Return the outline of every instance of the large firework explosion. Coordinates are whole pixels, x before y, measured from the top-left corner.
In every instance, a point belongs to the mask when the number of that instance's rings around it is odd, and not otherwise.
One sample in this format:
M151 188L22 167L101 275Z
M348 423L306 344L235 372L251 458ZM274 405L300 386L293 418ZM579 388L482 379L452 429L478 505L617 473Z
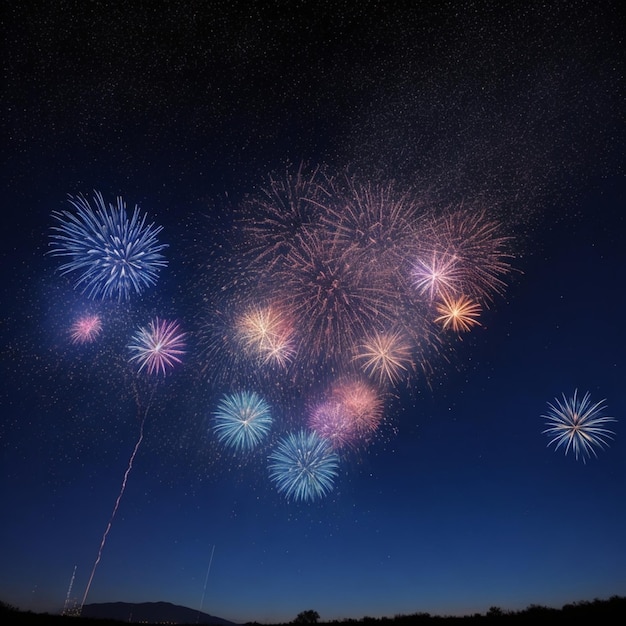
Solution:
M119 196L115 205L105 203L101 192L95 192L93 207L84 196L69 197L69 202L77 212L55 211L52 215L59 225L52 228L50 255L69 258L58 270L62 273L79 274L74 285L92 298L126 300L133 294L139 294L156 283L160 269L166 266L167 262L161 253L167 245L158 243L157 236L163 228L146 223L146 214L141 214L137 205L129 218L124 200Z

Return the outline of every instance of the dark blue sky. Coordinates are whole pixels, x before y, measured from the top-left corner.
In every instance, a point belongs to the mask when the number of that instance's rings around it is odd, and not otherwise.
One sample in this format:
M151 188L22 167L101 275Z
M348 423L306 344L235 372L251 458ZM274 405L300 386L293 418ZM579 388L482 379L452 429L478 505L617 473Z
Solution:
M157 387L134 464L86 601L170 601L202 610L233 621L285 622L311 607L325 620L406 613L459 614L588 600L626 593L626 437L624 296L623 55L617 3L580 2L539 9L502 2L362 3L356 10L343 3L104 3L60 2L11 7L5 26L2 171L5 184L2 239L2 348L0 600L34 611L61 610L75 568L71 599L80 604L137 437L146 390L137 391L119 348L136 322L154 314L176 316L191 333L202 326L201 291L207 288L206 259L226 245L232 211L291 163L319 163L337 171L350 166L362 179L409 185L444 204L481 203L514 236L514 270L478 328L455 343L447 362L433 357L433 376L397 388L373 444L343 459L333 493L314 504L288 503L267 478L268 446L242 459L225 451L212 436L209 419L221 394L201 376L201 346L192 345L194 356ZM67 194L90 194L95 189L137 204L162 226L169 264L155 287L126 307L87 301L57 270L59 260L46 255L53 212L67 208ZM576 389L606 403L615 440L586 463L548 447L542 419L547 403ZM113 333L97 348L68 345L68 320L87 307L99 307Z

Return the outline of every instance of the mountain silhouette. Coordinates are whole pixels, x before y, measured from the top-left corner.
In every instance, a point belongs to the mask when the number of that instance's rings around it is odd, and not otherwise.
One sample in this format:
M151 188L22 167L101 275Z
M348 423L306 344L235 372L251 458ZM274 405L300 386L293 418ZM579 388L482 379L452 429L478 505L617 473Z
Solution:
M140 603L113 602L109 603L96 603L84 605L80 616L85 617L118 620L132 623L137 622L181 624L210 624L218 626L236 626L235 623L194 609L166 602L150 602Z

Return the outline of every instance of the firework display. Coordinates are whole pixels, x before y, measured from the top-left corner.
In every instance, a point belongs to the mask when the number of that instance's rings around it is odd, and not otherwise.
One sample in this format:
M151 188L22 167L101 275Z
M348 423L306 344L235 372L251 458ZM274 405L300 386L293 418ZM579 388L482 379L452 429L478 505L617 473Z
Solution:
M221 253L224 263L219 269L212 254L198 289L205 307L200 313L200 331L186 335L177 323L157 317L146 326L140 326L128 342L129 363L148 376L165 375L180 363L192 335L200 358L199 370L206 385L221 389L221 399L212 403L209 433L226 449L264 455L275 489L289 500L311 501L327 495L333 487L338 467L347 451L364 451L380 434L388 401L400 386L429 383L428 376L447 361L456 339L482 325L479 319L505 289L511 266L513 240L497 217L478 204L443 206L414 190L398 188L394 183L367 183L345 172L333 175L326 168L301 166L269 181L267 187L241 201ZM94 208L82 197L70 201L78 213L55 212L51 254L70 257L60 272L81 272L76 284L90 297L125 299L155 283L158 269L165 265L156 236L162 229L146 224L137 207L129 220L122 200L108 207L97 193ZM591 406L588 394L581 400L575 396L551 406L549 433L555 445L584 458L605 444L611 433L602 426L613 418L602 417L602 402ZM84 315L69 330L72 343L94 342L103 329L97 315Z

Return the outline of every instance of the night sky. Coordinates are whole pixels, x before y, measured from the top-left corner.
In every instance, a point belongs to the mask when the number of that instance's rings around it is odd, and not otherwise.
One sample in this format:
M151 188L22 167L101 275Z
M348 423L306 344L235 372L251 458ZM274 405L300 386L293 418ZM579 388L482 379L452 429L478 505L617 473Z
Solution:
M426 612L447 615L549 606L626 594L626 343L624 131L624 53L618 2L293 2L86 2L76 1L10 3L3 19L1 318L1 449L0 600L27 610L57 612L80 603L168 601L238 622L287 622L309 608L325 620ZM270 478L267 459L283 434L306 424L306 415L337 373L333 358L293 362L290 376L275 367L259 375L243 357L220 348L220 325L248 303L245 252L257 245L236 228L244 208L249 220L270 181L319 167L329 176L405 191L419 206L484 211L506 236L510 269L470 332L451 333L419 353L414 373L385 389L383 418L367 442L339 452L340 462L330 493L313 501L289 501ZM154 285L124 301L86 297L49 251L55 212L72 210L67 196L92 198L96 190L111 204L118 195L158 225L167 263ZM585 460L546 444L547 404L577 391L605 404L613 439ZM220 397L250 383L272 406L274 421L268 439L240 455L218 440L212 422ZM167 376L151 377L129 362L128 344L136 329L157 317L176 320L185 333L186 353ZM68 329L85 312L101 315L103 333L91 344L72 344Z

